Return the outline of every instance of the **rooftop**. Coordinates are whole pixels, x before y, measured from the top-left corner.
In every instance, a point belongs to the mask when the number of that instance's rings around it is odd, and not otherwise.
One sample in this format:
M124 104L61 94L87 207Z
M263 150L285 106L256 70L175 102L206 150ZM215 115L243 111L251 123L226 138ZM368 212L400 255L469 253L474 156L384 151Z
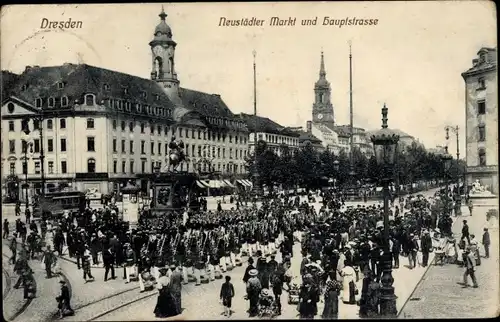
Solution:
M275 134L295 137L299 137L299 134L287 127L285 127L277 123L266 117L256 116L251 114L241 113L236 116L246 123L249 131L254 131Z

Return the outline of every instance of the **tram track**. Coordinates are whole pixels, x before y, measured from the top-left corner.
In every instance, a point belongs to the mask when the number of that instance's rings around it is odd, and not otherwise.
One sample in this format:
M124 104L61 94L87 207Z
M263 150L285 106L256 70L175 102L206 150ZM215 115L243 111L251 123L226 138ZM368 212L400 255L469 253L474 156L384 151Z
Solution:
M19 316L26 311L29 306L32 302L34 298L28 298L18 310L14 312L12 316L8 317L4 316L4 318L8 321L13 321ZM6 280L7 286L6 291L3 295L3 300L4 304L6 303L5 299L6 300L9 294L11 294L11 280L12 276L10 274L5 268L6 267L2 267L2 271L6 274ZM2 253L2 257L7 258L7 262L10 258L10 256L5 254L6 253ZM36 280L37 279L33 278L33 282L35 286L35 290L36 288Z

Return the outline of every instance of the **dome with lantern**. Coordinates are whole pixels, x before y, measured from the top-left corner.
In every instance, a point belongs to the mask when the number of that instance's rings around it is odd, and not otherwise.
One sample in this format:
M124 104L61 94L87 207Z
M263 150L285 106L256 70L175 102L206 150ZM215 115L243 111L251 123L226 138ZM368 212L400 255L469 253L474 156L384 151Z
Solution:
M160 15L161 22L156 26L154 34L154 40L160 41L163 40L171 40L172 36L172 32L170 27L166 23L165 19L167 15L164 11L163 6Z

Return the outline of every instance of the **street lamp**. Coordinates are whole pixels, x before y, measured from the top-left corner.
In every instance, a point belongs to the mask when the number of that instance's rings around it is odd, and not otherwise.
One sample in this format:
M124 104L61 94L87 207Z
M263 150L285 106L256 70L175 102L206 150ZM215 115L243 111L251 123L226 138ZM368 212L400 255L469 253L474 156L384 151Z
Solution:
M444 173L445 193L445 201L444 199L445 205L445 213L449 213L449 209L448 198L449 198L448 193L448 188L449 184L448 179L448 173L450 169L453 157L448 153L448 149L449 148L445 147L445 153L440 156L443 163L444 169Z
M384 168L382 181L384 194L384 251L382 259L382 267L380 307L380 312L383 317L393 318L397 316L396 299L394 292L392 272L392 255L389 246L389 184L392 177L391 173L395 163L396 150L399 137L396 133L388 129L387 120L388 110L384 103L382 110L382 128L376 132L371 136L371 140L374 146L374 150L377 163Z
M157 205L157 198L156 193L157 195L156 188L156 182L159 178L161 174L161 167L157 164L153 167L153 171L155 175L153 182L153 194L152 203L155 208Z
M337 160L336 159L333 163L333 168L335 172L334 185L335 190L336 188L336 180L338 180L339 163L341 163Z
M29 137L27 134L22 140L23 144L24 156L24 162L25 178L25 182L23 185L23 187L25 191L25 198L26 208L27 210L29 206L28 195L29 184L28 181L28 148L31 155L33 152L33 142L29 141Z

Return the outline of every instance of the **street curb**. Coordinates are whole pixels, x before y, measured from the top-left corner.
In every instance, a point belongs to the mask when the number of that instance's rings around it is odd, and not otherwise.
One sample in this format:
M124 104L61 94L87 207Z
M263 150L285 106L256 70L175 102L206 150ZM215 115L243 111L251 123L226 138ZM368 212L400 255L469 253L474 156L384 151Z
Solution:
M407 304L413 296L413 295L417 289L424 280L424 278L427 274L431 267L434 266L435 256L434 256L432 261L429 264L419 280L413 290L408 297L399 311L396 316L396 318L405 318L400 316L403 312L403 311ZM459 217L451 217L455 219L454 220L452 227L457 223L459 218L463 217L465 216L461 216Z

